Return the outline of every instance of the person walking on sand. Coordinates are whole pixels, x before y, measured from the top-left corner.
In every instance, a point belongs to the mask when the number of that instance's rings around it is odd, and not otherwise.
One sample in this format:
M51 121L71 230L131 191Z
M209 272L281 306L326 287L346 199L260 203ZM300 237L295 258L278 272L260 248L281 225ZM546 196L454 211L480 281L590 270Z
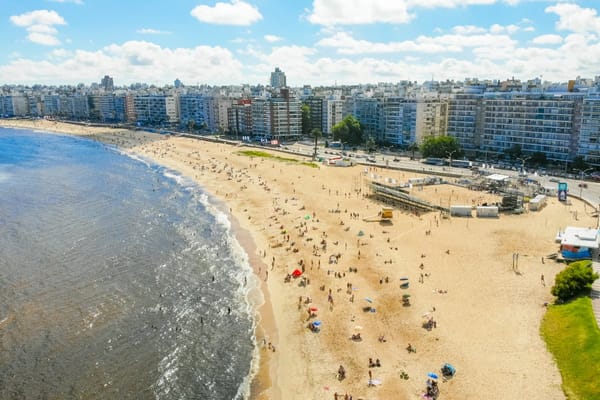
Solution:
M543 273L541 276L541 283L544 287L545 285L545 281Z

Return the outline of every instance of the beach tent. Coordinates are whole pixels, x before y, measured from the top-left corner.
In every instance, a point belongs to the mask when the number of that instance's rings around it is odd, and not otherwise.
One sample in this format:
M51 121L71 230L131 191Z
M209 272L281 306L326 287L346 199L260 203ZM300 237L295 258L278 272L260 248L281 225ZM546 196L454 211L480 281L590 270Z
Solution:
M297 269L296 269L292 272L292 276L295 278L296 278L302 275L302 271L301 271Z
M450 215L452 216L467 217L471 217L472 215L472 207L467 205L451 205L450 208Z

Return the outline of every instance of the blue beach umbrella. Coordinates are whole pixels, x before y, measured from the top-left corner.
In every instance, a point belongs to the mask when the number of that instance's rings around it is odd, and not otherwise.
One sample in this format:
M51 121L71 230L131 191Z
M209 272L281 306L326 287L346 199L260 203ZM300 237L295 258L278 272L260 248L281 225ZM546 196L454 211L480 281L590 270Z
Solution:
M426 375L430 378L434 379L438 379L438 375L432 372L430 372Z
M313 322L313 326L317 327L321 326L321 321L317 320Z

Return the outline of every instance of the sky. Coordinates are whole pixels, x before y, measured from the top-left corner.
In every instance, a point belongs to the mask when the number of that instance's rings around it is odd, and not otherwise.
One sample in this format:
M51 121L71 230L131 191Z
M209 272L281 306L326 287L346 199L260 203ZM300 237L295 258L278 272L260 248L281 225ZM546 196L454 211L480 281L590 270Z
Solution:
M288 87L409 81L484 79L541 79L545 81L565 82L578 76L592 78L600 74L600 0L592 0L216 0L0 0L0 84L40 84L55 85L99 82L104 75L110 75L117 86L141 82L162 86L178 79L187 85L207 84L211 85L268 84L271 71L277 66L286 73Z

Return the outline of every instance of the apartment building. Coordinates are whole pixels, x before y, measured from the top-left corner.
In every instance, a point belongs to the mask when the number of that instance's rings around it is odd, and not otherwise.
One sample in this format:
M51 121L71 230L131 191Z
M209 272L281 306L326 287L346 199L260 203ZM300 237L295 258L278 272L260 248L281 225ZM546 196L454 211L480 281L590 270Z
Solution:
M166 126L178 123L177 112L178 108L176 98L172 96L162 95L142 95L134 97L134 105L137 123L143 126Z
M491 93L483 96L484 124L480 145L481 149L488 154L502 155L506 151L517 144L525 154L531 154L537 152L545 153L548 160L557 161L565 161L574 158L572 142L576 135L574 128L575 108L577 99L556 95L512 93Z
M587 162L596 166L600 165L600 94L595 94L582 100L581 109L581 124L579 132L577 147L577 155L582 157Z
M457 139L462 149L467 153L476 153L480 147L484 123L483 102L483 96L480 94L459 93L448 100L447 135Z
M192 125L196 128L199 128L203 126L207 126L206 109L205 107L207 102L204 96L199 94L187 94L179 96L180 126L186 129Z
M331 136L333 132L333 126L334 126L343 120L344 116L345 103L343 100L330 98L323 101L322 116L322 131L325 136Z
M416 108L416 130L415 141L420 144L424 139L426 137L431 136L435 137L444 136L447 134L448 115L448 97L433 96L429 97L421 97L417 99Z
M382 132L378 137L382 142L400 146L404 146L414 142L416 139L416 118L417 106L416 101L399 97L388 97L381 99L381 116L382 120L381 125Z
M240 99L231 106L228 110L228 132L233 135L240 136L248 136L253 134L252 105L252 101L248 99Z

